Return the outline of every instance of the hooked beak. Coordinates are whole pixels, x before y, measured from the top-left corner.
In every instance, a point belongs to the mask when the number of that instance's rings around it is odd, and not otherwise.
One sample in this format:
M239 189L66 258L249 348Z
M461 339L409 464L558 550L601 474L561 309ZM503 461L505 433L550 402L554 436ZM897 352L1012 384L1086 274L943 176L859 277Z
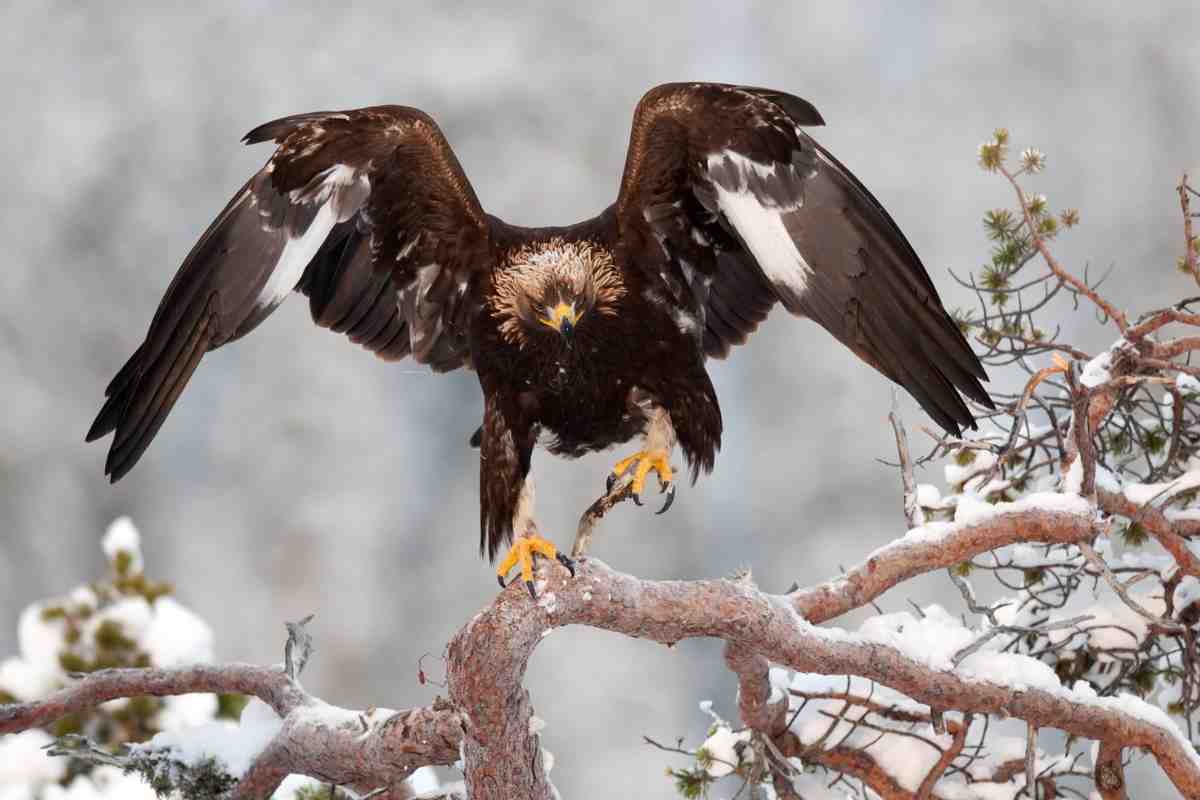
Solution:
M543 324L557 331L566 341L569 345L573 340L574 331L580 317L576 312L574 305L560 302L553 308L548 310L548 317L538 320Z
M561 321L558 330L565 340L568 346L572 345L575 326L571 319L564 317Z

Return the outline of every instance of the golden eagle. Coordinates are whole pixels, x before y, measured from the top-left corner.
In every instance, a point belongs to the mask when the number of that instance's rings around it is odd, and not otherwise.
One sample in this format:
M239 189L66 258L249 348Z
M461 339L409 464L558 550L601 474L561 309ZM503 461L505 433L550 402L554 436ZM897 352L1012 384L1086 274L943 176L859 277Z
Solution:
M448 143L430 116L414 108L391 106L294 115L258 126L243 138L249 144L273 140L278 146L266 165L241 188L188 254L157 309L144 341L107 387L107 399L87 435L88 442L115 431L104 469L114 482L129 472L149 444L205 353L248 334L293 290L308 296L313 320L392 361L410 357L437 370L474 369L484 396L483 422L472 441L480 447L481 547L493 561L502 543L517 541L498 569L500 580L517 565L529 588L533 553L571 562L535 532L530 461L539 439L551 453L572 457L642 437L641 450L617 463L613 475L631 477L635 500L654 471L669 504L675 493L669 454L678 444L695 477L713 466L722 431L721 411L704 363L743 343L776 304L818 323L870 365L906 389L942 427L955 433L975 423L959 392L990 408L983 369L940 299L918 256L885 209L851 173L802 129L824 121L806 100L774 90L709 83L659 85L644 96L635 111L626 164L616 202L594 218L566 227L524 229L485 213Z

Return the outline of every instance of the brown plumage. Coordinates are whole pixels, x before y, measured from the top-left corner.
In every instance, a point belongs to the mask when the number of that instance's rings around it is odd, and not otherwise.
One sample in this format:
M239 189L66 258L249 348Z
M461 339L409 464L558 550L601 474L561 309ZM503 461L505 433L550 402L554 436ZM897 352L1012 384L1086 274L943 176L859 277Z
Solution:
M669 84L650 91L637 106L624 175L615 204L594 218L566 228L522 229L485 214L450 147L431 118L416 109L394 106L296 115L265 124L246 135L247 144L273 140L278 148L205 232L171 282L142 344L109 385L106 401L86 438L115 433L105 469L114 482L128 472L148 446L205 352L248 334L294 289L308 296L313 319L390 360L410 357L439 371L465 366L477 372L485 400L484 420L473 442L480 447L481 545L493 558L503 541L532 529L531 455L537 442L568 458L644 436L648 453L679 445L695 476L712 468L722 431L720 409L704 363L744 343L776 303L821 325L864 361L906 389L941 426L955 433L975 422L960 393L990 408L982 367L942 305L920 260L887 212L852 174L801 129L824 122L810 103L778 91L714 84Z

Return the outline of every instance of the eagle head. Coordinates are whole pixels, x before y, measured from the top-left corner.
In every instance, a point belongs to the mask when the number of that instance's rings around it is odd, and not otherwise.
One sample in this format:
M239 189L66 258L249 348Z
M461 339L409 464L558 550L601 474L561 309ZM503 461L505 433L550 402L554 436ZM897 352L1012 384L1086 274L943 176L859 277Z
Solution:
M620 300L625 294L624 284L608 250L587 241L567 241L556 238L528 245L510 254L506 264L497 275L492 301L493 311L500 323L500 329L505 338L522 347L532 343L550 344L571 347L581 326L586 328L594 315L617 315Z

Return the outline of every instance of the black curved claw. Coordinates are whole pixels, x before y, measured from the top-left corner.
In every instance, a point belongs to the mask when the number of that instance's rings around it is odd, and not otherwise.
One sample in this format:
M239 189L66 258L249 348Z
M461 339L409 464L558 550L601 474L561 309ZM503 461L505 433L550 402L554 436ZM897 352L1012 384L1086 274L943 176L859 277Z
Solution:
M618 478L618 476L614 473L610 472L606 480L606 494L610 494Z
M507 585L505 581L505 576L501 575L497 575L497 578L499 585L502 589L507 588Z
M644 505L642 501L639 493L635 492L632 494L632 498L636 505L640 507Z
M524 581L527 588L532 599L536 601L537 597L533 581L531 580Z
M659 515L666 513L671 507L675 499L676 493L676 487L674 483L672 483L663 488L665 489L667 496L663 506L655 513Z
M575 569L575 561L561 552L556 553L557 560L568 570L572 578L574 578L576 574Z

